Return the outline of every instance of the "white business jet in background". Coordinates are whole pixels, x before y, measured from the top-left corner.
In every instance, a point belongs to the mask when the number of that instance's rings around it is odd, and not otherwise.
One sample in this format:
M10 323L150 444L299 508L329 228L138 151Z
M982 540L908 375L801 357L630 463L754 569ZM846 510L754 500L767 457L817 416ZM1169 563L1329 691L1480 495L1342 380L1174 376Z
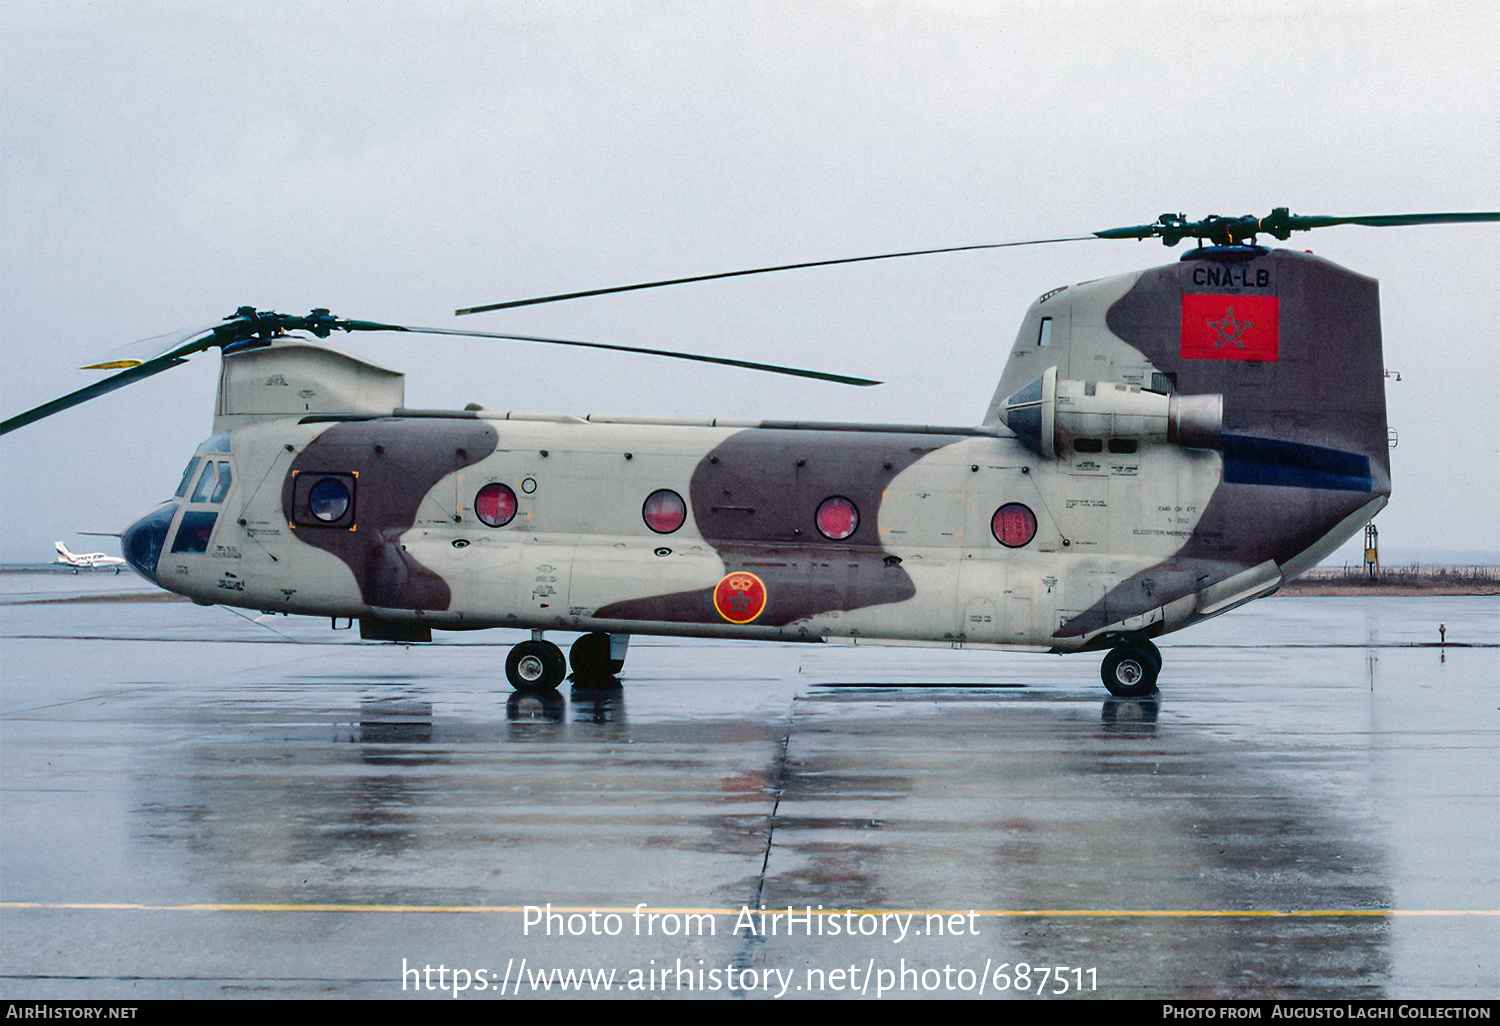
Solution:
M79 554L71 552L62 541L56 541L55 546L58 556L55 562L71 566L75 575L81 569L95 569L112 568L117 575L126 563L122 557L108 555L102 552Z

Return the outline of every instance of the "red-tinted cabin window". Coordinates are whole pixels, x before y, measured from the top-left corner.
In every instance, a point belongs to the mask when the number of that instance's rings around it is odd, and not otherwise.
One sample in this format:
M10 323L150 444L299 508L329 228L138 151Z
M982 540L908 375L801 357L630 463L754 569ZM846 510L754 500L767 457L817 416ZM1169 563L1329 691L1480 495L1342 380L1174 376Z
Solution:
M676 531L685 523L687 512L686 504L679 494L669 489L660 489L649 495L642 507L642 517L647 526L655 533L666 534Z
M507 485L500 483L490 483L483 487L477 494L474 501L474 510L479 519L485 524L492 527L505 526L513 519L517 511L517 499L513 490Z
M835 496L824 500L819 506L816 513L816 525L820 533L830 540L840 541L849 538L858 529L859 515L856 505L850 500L841 496Z
M996 540L1006 547L1015 548L1027 545L1035 536L1037 529L1037 520L1032 510L1023 504L1017 503L1009 503L1000 507L992 517L992 531Z

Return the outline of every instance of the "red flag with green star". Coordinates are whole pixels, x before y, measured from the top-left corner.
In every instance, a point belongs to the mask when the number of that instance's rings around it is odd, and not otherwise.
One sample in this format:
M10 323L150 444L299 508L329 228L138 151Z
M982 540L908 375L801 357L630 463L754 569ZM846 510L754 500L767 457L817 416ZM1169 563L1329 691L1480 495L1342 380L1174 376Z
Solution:
M1279 298L1272 296L1221 294L1184 294L1182 298L1181 355L1184 359L1219 359L1276 362L1279 355Z

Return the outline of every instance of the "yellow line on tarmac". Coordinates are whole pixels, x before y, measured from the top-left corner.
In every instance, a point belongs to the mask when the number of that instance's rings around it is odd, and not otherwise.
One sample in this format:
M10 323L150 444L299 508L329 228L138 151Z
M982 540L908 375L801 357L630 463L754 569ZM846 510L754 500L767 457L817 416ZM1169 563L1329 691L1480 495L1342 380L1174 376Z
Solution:
M817 909L811 910L818 916L868 915L967 916L990 918L1169 918L1246 917L1279 918L1411 916L1415 917L1500 916L1500 909L1421 910L1417 909L926 909ZM601 907L529 905L425 905L308 903L213 903L165 904L85 902L6 902L0 902L0 910L170 911L362 913L522 913L529 909L545 908L555 914L599 914L634 915L637 906ZM739 916L740 908L689 908L642 905L641 914ZM751 914L786 914L786 906L749 910ZM807 905L790 908L800 916L807 914Z

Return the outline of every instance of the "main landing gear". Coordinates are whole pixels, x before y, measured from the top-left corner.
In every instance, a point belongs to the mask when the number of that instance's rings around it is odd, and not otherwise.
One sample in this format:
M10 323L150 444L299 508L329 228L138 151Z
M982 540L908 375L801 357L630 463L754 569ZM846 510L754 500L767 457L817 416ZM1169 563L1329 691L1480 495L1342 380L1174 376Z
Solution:
M1121 644L1110 650L1101 664L1101 677L1105 687L1112 695L1122 698L1140 698L1155 694L1157 690L1157 680L1162 664L1162 655L1150 640L1141 639Z
M535 632L534 637L513 647L506 660L506 677L517 690L554 690L562 683L567 671L567 662L561 650L553 643L542 639L539 632Z
M597 684L611 683L623 668L625 648L629 636L615 636L602 632L593 632L577 638L570 650L570 657L575 683Z
M533 631L532 638L513 647L506 660L506 676L510 684L518 690L555 690L567 676L569 660L557 645L543 639L541 631ZM628 636L615 636L602 632L592 632L579 637L570 650L574 683L595 686L612 683L622 668Z

